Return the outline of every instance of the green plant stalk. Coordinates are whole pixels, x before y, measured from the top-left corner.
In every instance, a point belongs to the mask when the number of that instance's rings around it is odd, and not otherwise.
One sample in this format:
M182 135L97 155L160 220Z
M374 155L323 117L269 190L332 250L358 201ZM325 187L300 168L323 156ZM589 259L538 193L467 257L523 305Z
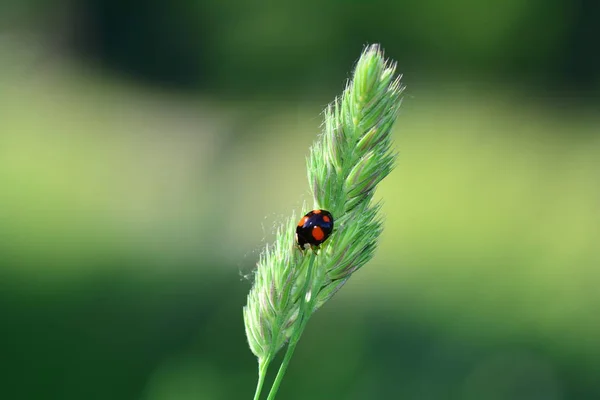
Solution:
M256 389L255 391L254 400L259 400L261 394L269 364L270 364L271 360L267 359L268 360L263 360L259 361L259 368L258 375L259 375Z
M277 393L295 349L298 342L311 315L315 297L312 288L310 291L310 299L306 302L306 295L301 299L300 312L300 325L293 334L288 344L287 349L277 374L270 391L267 400L273 400ZM312 277L314 264L316 257L316 253L313 252L310 261L306 276L304 293L308 293L308 286L313 282Z
M355 272L366 264L374 255L383 227L380 205L372 200L377 186L394 168L397 155L392 146L391 130L398 114L404 88L395 72L396 64L386 59L377 44L365 48L341 96L325 109L323 132L311 147L307 160L307 175L314 207L329 210L336 220L336 228L327 241L320 246L319 255L298 251L295 244L294 234L298 221L294 215L278 228L275 241L267 246L261 254L254 275L254 282L242 311L249 348L258 359L259 371L255 400L260 397L268 367L280 349L287 345L287 350L269 394L269 400L274 399L298 342L311 315L333 297ZM319 257L318 268L314 257Z

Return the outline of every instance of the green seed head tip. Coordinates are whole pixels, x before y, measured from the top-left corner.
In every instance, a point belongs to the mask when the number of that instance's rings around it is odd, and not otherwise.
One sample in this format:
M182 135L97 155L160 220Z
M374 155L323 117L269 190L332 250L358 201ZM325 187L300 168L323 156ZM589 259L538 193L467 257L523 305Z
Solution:
M274 244L265 248L257 265L254 283L243 311L248 341L253 353L261 360L270 360L294 333L299 320L307 318L335 294L353 274L373 257L382 228L380 205L371 202L376 187L394 168L397 155L392 148L391 130L398 114L404 88L395 72L396 64L386 60L378 44L365 47L360 57L342 95L325 109L323 131L312 146L306 161L308 181L315 207L329 210L336 220L336 227L330 238L320 247L315 263L316 271L307 275L309 257L294 248L294 234L297 221L295 215L279 229ZM300 315L300 301L311 297L309 315Z

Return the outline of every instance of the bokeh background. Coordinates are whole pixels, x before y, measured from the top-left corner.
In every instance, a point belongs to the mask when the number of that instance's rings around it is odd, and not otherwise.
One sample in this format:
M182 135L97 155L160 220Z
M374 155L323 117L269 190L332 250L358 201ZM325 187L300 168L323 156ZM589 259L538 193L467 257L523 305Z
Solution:
M547 400L600 399L600 51L600 3L589 0L422 1L418 2L307 0L301 2L60 0L3 0L0 13L0 399L218 400L251 398L256 380L256 363L246 344L241 311L260 249L273 238L273 226L309 198L303 159L320 129L322 108L340 93L364 45L379 42L404 75L407 91L394 134L400 155L398 168L382 184L377 196L385 201L386 226L377 255L310 322L279 393L282 399L386 399Z

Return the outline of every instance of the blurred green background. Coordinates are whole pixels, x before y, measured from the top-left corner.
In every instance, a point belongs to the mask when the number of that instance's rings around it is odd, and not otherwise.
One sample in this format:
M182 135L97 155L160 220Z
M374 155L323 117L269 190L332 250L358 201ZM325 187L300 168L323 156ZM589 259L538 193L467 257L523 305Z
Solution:
M396 62L408 89L394 133L400 156L398 167L377 193L385 201L386 226L376 258L352 278L348 285L310 321L280 390L281 399L386 399L547 400L600 398L600 56L600 3L591 0L421 1L329 1L277 2L65 0L52 2L4 0L0 8L0 399L76 399L207 400L251 398L256 380L256 362L246 345L241 310L251 283L248 279L263 245L273 239L273 226L308 199L304 157L320 129L322 108L340 93L364 45L378 41Z

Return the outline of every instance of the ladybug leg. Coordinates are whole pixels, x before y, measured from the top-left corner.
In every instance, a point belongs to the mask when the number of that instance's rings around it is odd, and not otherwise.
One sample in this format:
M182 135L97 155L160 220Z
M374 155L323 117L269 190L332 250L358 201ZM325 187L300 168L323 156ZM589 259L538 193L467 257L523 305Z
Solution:
M292 248L296 251L300 251L298 252L302 253L302 249L296 244L292 246L294 247Z
M305 253L304 249L298 244L296 244L293 246L295 250L297 250L300 254L301 255L303 256Z

